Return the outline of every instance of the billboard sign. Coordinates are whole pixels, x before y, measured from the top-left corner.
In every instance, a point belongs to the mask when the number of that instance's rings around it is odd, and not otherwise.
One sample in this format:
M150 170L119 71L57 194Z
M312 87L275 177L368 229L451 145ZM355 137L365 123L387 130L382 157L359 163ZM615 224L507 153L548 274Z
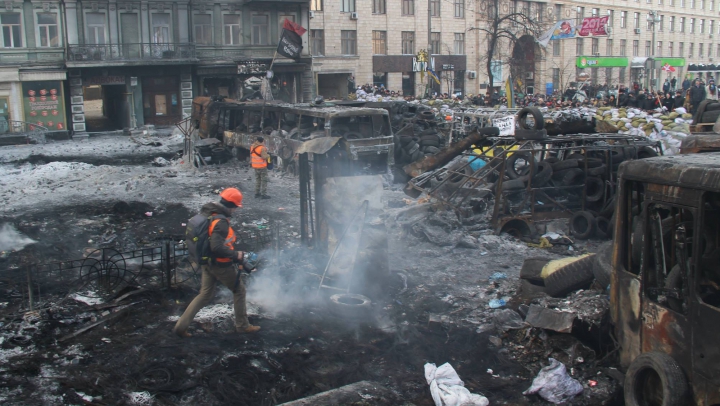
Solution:
M33 81L29 82L22 82L23 99L23 103L25 122L45 127L50 131L67 131L66 117L64 103L63 87L61 81Z

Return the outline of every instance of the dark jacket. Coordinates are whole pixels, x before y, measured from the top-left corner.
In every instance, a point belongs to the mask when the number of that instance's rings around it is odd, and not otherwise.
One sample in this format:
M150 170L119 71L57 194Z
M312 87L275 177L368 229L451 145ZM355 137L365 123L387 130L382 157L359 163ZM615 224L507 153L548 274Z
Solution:
M683 107L685 102L685 96L684 98L681 94L680 96L675 96L673 100L674 104L673 103L674 108L676 108Z
M229 233L230 226L229 221L232 215L229 209L216 202L211 202L202 206L200 213L205 216L210 216L214 214L220 214L228 217L225 220L221 219L214 228L210 238L210 247L214 257L233 258L237 258L237 251L231 249L225 245L225 241Z
M620 93L618 97L618 106L621 107L627 107L628 105L628 95L625 93Z
M686 78L682 83L682 89L685 91L687 91L692 85L689 79Z
M663 89L663 93L665 93L669 92L671 86L669 81L665 81L662 88Z
M697 105L702 101L706 99L706 93L704 84L699 86L695 86L691 87L690 92L690 98L691 104L696 105Z

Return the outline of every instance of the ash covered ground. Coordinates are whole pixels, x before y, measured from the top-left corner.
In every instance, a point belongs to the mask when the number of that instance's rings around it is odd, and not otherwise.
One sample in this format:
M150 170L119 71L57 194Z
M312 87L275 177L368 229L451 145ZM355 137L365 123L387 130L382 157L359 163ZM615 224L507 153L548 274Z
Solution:
M560 360L585 389L569 403L579 405L618 404L618 383L612 376L612 353L591 337L584 339L525 326L503 326L503 310L548 299L513 298L518 284L518 273L525 257L557 258L594 250L599 241L547 249L530 248L526 243L506 235L493 236L482 213L467 223L406 198L400 185L386 185L383 196L385 210L379 217L388 229L390 273L385 294L372 302L373 322L351 323L330 315L322 298L315 300L317 279L304 272L319 266L299 239L299 194L297 178L273 171L268 187L269 200L253 199L254 178L250 167L236 160L199 169L181 160L182 136L162 132L156 137L97 136L81 143L71 141L0 148L0 270L0 376L0 403L30 405L153 405L275 405L364 380L378 382L391 390L389 395L369 397L356 404L379 405L434 405L422 371L424 363L452 364L471 392L485 395L492 404L548 404L543 398L522 395L549 357ZM196 317L191 339L180 339L171 333L171 326L197 292L198 274L181 265L170 289L149 288L110 308L112 298L35 292L35 309L28 309L22 269L29 265L84 258L96 248L110 248L122 252L182 239L185 222L224 187L236 186L245 192L244 206L233 218L235 226L271 223L279 229L281 257L266 269L247 277L250 320L263 328L256 336L233 333L229 291L219 287L215 302ZM75 336L78 331L118 309L123 309L110 320ZM572 307L574 298L552 302L555 308ZM488 304L493 299L504 299L508 305L494 310ZM158 157L170 161L168 166L152 165Z

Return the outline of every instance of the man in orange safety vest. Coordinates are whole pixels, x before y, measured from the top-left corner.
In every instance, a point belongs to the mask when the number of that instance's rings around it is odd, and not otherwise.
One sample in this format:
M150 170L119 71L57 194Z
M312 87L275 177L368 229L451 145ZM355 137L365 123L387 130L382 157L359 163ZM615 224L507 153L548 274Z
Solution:
M264 143L264 138L260 135L250 148L251 156L251 164L255 172L255 197L257 198L267 199L271 198L267 195L268 161L270 157Z

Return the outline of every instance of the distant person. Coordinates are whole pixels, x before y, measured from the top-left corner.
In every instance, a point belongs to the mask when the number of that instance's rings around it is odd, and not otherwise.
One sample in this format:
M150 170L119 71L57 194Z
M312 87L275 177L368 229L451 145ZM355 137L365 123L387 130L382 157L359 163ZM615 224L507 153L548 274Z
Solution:
M677 80L675 76L672 76L674 77L670 80L671 88L671 89L673 92L677 90L676 86L677 84Z
M259 136L250 148L251 154L251 165L255 172L255 198L269 199L271 198L267 195L268 161L270 157L265 146L263 137Z
M685 102L685 98L683 94L682 90L677 90L675 96L673 100L673 108L679 108L684 106Z
M669 80L666 77L664 84L663 82L662 90L663 94L669 93L671 85Z
M705 86L701 83L700 79L696 79L693 86L690 90L690 99L691 109L690 113L693 114L696 112L697 108L702 101L707 98Z

